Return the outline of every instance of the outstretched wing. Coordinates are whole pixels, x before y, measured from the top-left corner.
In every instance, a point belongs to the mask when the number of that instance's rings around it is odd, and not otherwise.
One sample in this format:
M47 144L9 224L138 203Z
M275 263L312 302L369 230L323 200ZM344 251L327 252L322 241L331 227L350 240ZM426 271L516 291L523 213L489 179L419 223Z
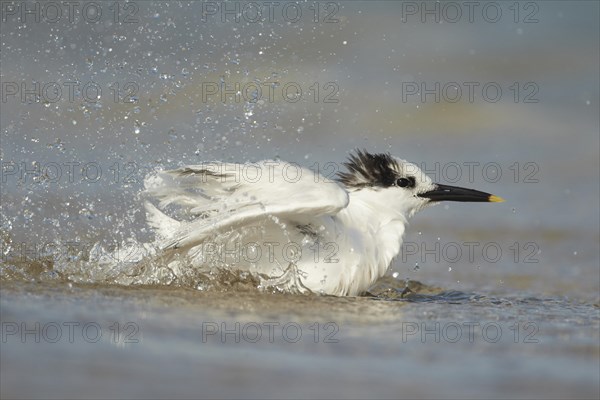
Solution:
M271 160L254 163L239 164L227 163L210 163L188 166L169 171L163 171L154 176L147 177L145 181L146 193L159 200L159 208L163 210L170 205L178 207L182 212L194 218L190 221L178 221L164 215L164 217L157 214L161 212L151 205L147 205L148 221L163 239L163 249L189 248L199 244L212 235L235 229L268 217L286 217L334 215L348 205L348 192L337 183L326 179L310 170L294 164Z

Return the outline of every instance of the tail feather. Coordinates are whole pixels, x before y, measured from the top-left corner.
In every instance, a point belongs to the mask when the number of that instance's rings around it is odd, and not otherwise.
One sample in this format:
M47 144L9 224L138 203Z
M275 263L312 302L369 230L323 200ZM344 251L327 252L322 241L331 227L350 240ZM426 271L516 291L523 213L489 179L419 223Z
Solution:
M157 235L161 240L169 238L173 236L180 228L181 222L169 217L158 209L151 203L147 200L145 203L146 214L146 218L148 223L155 231Z

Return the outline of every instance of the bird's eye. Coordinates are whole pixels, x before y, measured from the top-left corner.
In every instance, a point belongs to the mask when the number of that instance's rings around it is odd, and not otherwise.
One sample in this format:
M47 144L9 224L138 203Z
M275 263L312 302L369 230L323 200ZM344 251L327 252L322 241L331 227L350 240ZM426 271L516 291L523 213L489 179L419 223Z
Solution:
M413 187L415 186L415 182L414 178L410 177L408 178L401 178L397 179L396 184L399 187L405 188L409 187Z

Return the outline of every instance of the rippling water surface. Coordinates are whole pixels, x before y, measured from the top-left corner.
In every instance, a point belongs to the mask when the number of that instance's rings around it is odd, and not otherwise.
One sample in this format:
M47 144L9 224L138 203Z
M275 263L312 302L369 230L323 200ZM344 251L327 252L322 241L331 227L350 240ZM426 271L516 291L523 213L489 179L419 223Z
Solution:
M20 3L2 3L2 66L0 270L0 318L1 322L0 393L3 398L164 397L251 397L596 398L600 397L599 112L599 10L596 2L495 2L503 11L497 21L477 9L470 22L466 8L458 22L413 14L409 2L349 2L293 3L303 14L297 22L275 10L272 20L221 19L219 2L140 2L99 2L100 22L88 21L79 9L74 19L20 21ZM159 261L141 257L152 250L153 233L146 225L140 194L145 176L156 170L215 160L243 162L278 157L329 175L354 147L389 152L417 163L437 181L484 190L507 198L504 204L447 204L424 210L410 223L402 249L387 275L362 296L345 298L284 293L262 286L260 278L225 272L204 275L193 268L177 274ZM97 98L82 88L91 81L103 94ZM498 100L480 90L485 86L502 89ZM48 89L37 97L20 91L37 87ZM421 97L422 88L434 90L439 82L440 92ZM293 87L296 91L286 98L281 90ZM79 83L69 98L70 81ZM221 98L220 89L235 90ZM476 88L470 101L467 87Z

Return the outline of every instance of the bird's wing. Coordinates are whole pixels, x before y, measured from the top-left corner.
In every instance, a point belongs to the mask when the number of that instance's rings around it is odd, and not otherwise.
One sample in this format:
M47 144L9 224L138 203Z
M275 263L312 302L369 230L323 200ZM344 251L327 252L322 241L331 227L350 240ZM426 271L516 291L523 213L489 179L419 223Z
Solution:
M170 205L176 206L195 219L187 222L178 222L171 219L157 218L155 209L151 210L149 222L156 228L164 239L163 248L170 249L194 246L202 242L212 235L241 227L247 224L269 217L286 217L334 215L348 205L348 193L339 184L298 165L272 160L268 160L255 163L239 164L227 163L208 163L200 165L192 165L169 171L163 171L145 179L146 193L159 200L159 208L163 209Z

